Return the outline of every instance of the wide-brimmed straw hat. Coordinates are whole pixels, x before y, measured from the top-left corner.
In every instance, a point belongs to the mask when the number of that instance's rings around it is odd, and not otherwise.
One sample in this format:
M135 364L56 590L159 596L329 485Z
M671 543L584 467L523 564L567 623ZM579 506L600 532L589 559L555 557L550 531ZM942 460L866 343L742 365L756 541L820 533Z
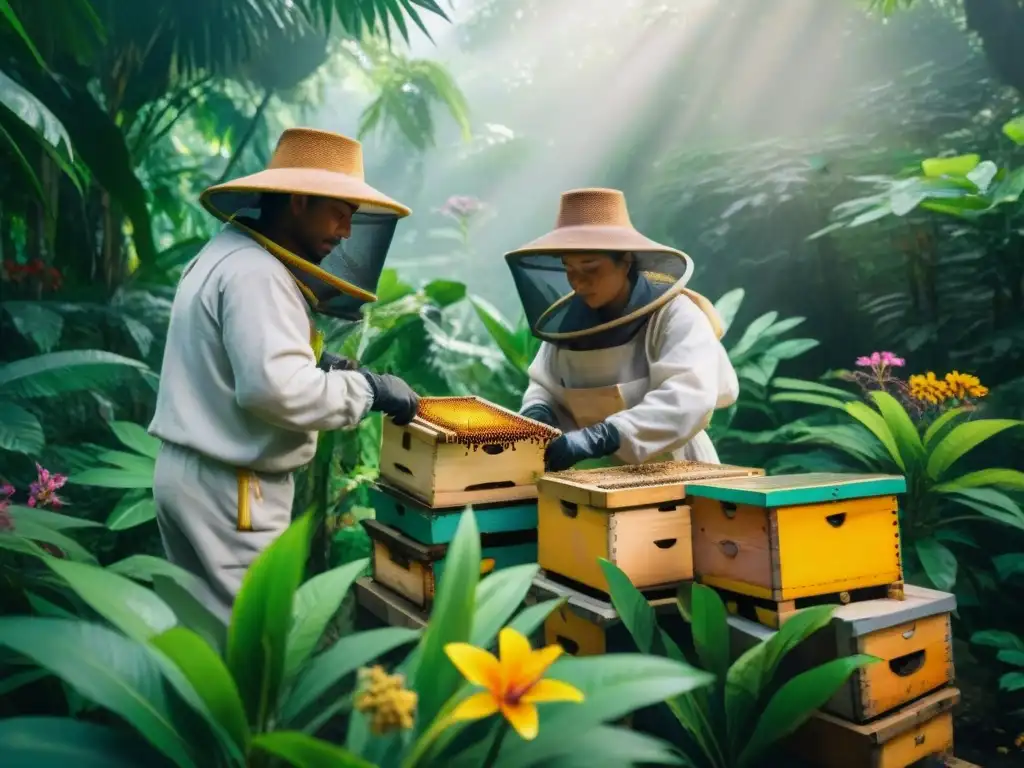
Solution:
M202 192L199 202L212 214L223 221L229 221L241 210L254 207L260 193L273 192L319 196L343 200L357 205L360 213L393 215L401 218L411 214L409 208L385 195L365 182L361 142L336 133L308 128L293 128L283 131L266 170L210 187Z
M682 251L654 241L637 231L631 222L623 191L603 188L580 188L562 193L555 228L527 244L505 254L534 334L547 341L566 341L592 335L632 323L660 308L682 292L693 273L693 260ZM630 306L624 316L596 323L590 328L563 327L571 319L567 313L574 295L564 277L558 277L562 270L561 257L574 252L632 253L638 270L656 288L652 300L640 306Z

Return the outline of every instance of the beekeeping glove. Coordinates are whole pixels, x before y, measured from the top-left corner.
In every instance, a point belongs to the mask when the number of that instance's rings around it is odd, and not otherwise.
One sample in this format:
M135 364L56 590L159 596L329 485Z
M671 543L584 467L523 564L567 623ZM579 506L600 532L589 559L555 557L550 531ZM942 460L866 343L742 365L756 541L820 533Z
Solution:
M535 403L520 412L522 416L542 423L554 428L558 428L559 424L558 419L552 409L543 403Z
M545 467L547 471L557 472L567 469L584 460L602 458L612 454L620 448L620 436L618 431L611 423L601 422L590 427L565 433L550 442L545 452Z
M318 368L326 372L334 370L355 370L359 367L357 362L346 358L337 356L327 352L323 352L318 363Z
M391 418L396 425L402 426L411 422L416 414L419 401L419 397L404 381L397 377L389 374L378 375L360 367L358 371L366 378L373 393L373 402L371 406L371 411L381 412Z

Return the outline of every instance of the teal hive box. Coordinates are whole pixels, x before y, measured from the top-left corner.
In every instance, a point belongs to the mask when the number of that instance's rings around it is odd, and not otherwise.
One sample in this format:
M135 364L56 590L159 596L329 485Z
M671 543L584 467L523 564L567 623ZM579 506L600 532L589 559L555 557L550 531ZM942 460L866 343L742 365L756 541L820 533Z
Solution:
M412 539L401 532L376 520L366 519L361 521L373 543L373 559L374 581L404 597L419 609L426 609L432 605L437 586L443 577L448 544L424 544ZM481 575L513 566L537 562L536 530L527 530L481 535Z
M375 517L378 522L402 532L413 540L425 544L448 544L453 540L465 507L432 508L406 494L379 481L370 491L370 502L375 510ZM479 531L483 535L533 530L537 528L537 500L530 500L472 506Z

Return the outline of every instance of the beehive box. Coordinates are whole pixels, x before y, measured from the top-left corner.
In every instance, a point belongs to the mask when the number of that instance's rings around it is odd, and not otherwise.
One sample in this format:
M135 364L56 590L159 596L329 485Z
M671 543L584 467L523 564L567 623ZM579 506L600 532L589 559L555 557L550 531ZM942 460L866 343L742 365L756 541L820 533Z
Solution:
M601 591L607 591L607 584L597 558L608 559L624 571L639 589L665 585L692 579L693 559L690 509L685 502L687 483L698 480L763 474L764 470L688 461L671 461L589 470L574 470L544 475L538 482L538 543L539 563L544 570Z
M418 542L425 544L447 544L453 540L465 507L431 508L413 497L388 486L381 481L370 489L370 502L375 511L375 518L378 522L396 529ZM537 505L535 499L501 504L473 505L473 511L480 534L502 533L525 530L537 530Z
M559 435L559 431L477 397L432 397L421 399L417 416L408 426L397 426L390 418L383 421L379 474L389 485L405 491L434 508L524 500L536 498L536 480L544 472L544 453L548 442Z
M898 587L902 579L897 496L906 490L905 478L898 476L813 473L808 474L724 479L691 484L688 489L694 529L694 570L697 581L737 593L778 602L890 584Z
M429 618L429 613L418 608L406 599L369 577L360 577L355 584L356 604L383 626L419 629L425 627ZM367 628L375 628L372 623Z
M374 580L409 600L416 608L427 609L432 605L436 589L443 576L448 544L427 545L413 540L400 532L373 519L361 521L374 544L373 562ZM536 562L536 531L529 530L502 534L481 535L481 575L512 566Z
M788 750L820 768L906 768L930 757L952 758L954 746L953 709L961 696L956 688L945 688L869 724L857 725L825 713L818 712L785 741Z
M636 646L610 601L602 601L581 593L539 574L534 580L527 600L528 604L563 598L566 602L548 616L543 627L543 643L547 645L560 644L567 654L575 656L588 656L621 652L636 652ZM672 620L681 621L674 597L650 601L652 607L670 627Z
M787 679L832 660L857 654L865 654L881 659L854 672L845 685L822 708L825 712L855 723L863 723L883 715L935 690L951 685L955 680L950 619L957 602L952 594L910 585L906 585L904 600L882 599L853 603L836 608L829 628L814 634L787 654L779 671L780 677ZM730 620L734 658L754 644L770 637L775 632L761 624L732 616Z

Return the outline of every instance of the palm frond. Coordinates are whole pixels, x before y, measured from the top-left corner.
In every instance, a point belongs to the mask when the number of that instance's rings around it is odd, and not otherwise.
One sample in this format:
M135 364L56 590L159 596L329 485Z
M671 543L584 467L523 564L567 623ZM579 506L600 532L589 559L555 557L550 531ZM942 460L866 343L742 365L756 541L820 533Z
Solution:
M19 360L0 366L0 395L6 398L17 398L50 397L60 394L82 391L111 384L132 370L142 373L152 373L145 363L112 353L99 350L72 350L45 354Z

